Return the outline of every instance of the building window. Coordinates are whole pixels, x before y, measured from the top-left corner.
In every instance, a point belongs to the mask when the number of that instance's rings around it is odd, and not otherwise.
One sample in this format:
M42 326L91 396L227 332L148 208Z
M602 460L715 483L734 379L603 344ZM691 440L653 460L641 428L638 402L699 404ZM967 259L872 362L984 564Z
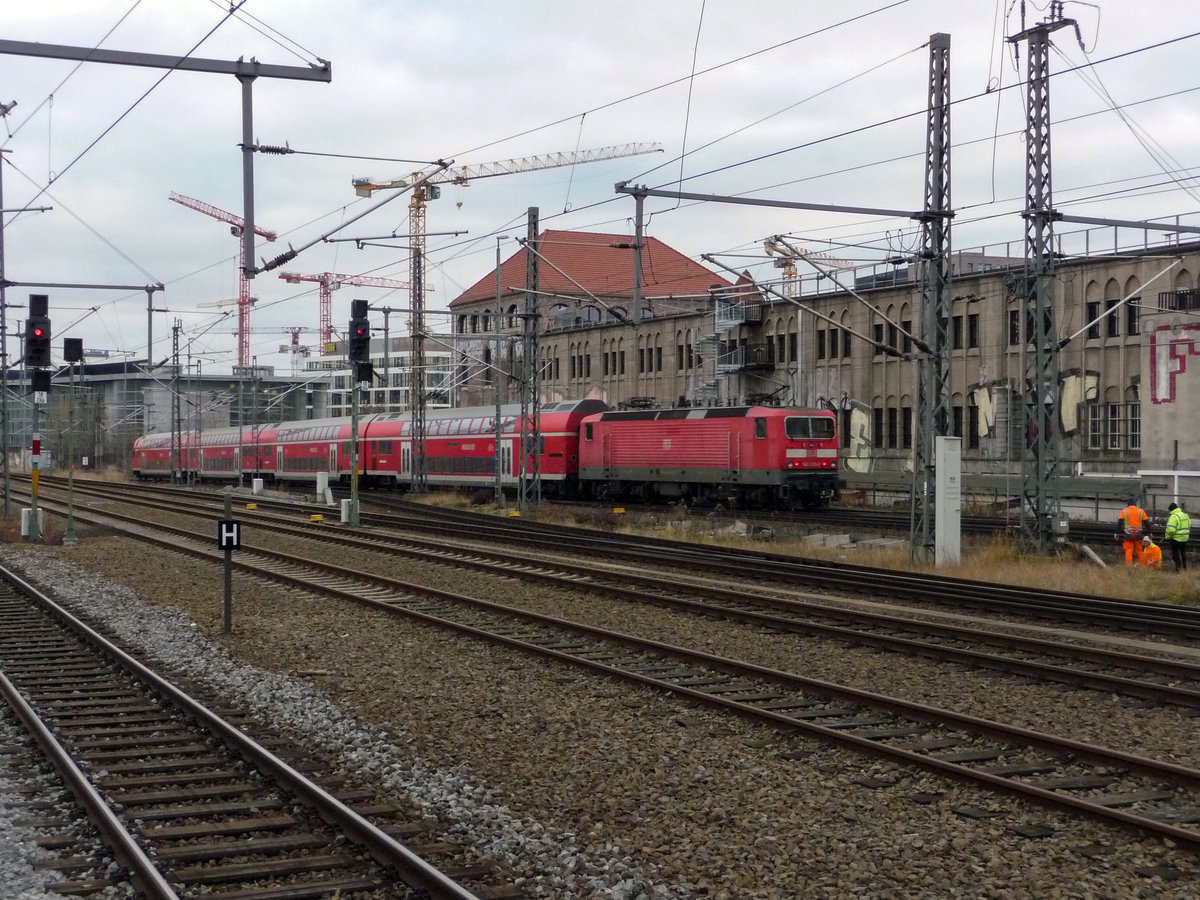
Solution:
M1103 422L1099 403L1093 401L1086 404L1086 411L1088 427L1087 440L1087 448L1093 450L1100 450L1103 446Z
M656 361L655 371L659 372L663 371L662 348L658 346L655 350L655 363Z
M912 407L901 407L902 447L905 449L911 449L913 445L913 424Z
M961 439L963 435L963 407L960 403L952 406L952 436L957 437Z
M640 375L646 372L645 348L638 348L638 371Z
M1086 314L1088 326L1086 335L1088 339L1100 339L1100 303L1096 301L1087 302L1086 309Z
M1122 443L1121 414L1122 413L1121 404L1117 403L1108 403L1107 408L1108 430L1107 432L1108 450L1122 450Z
M1135 298L1130 299L1126 306L1126 331L1128 335L1136 335L1140 334L1140 298Z
M874 349L874 355L881 355L883 351L884 332L882 323L878 323L873 325L873 334L875 346Z
M980 420L979 407L971 404L968 408L967 436L966 434L968 448L973 449L978 449L980 445L979 426Z
M846 329L842 329L842 358L851 358L851 336L850 331ZM831 356L836 355L831 352ZM831 343L831 348L834 346Z
M1106 305L1107 313L1105 319L1106 333L1108 337L1117 337L1120 333L1120 321L1119 312L1115 309L1120 300L1107 300Z
M1009 346L1016 346L1020 344L1020 310L1010 310L1008 314L1008 342Z
M817 360L824 360L826 357L826 331L823 329L816 331L816 356Z
M850 409L841 409L840 439L839 441L841 448L849 448L850 444L851 428L851 424L852 418Z
M911 335L912 333L912 320L905 320L901 322L901 326L904 333L902 344L902 352L908 354L912 352L913 347Z
M964 324L962 315L957 315L952 318L951 350L958 350L963 349L964 343Z
M685 363L684 352L684 347L681 345L677 345L677 358L676 362L677 366L677 371L683 371Z
M1140 402L1135 401L1127 404L1128 450L1140 450Z
M625 374L625 351L621 349L618 353L618 367L620 376Z
M884 432L884 410L881 408L873 408L873 432L872 439L873 447L879 449L883 448Z
M969 349L978 349L980 345L980 334L979 332L980 318L979 314L968 314L967 319L967 345Z
M894 407L889 407L886 412L887 414L887 447L894 450L897 446L898 436L898 423L897 418L898 410Z
M829 354L830 358L838 358L838 348L839 334L838 329L834 328L829 330Z
M898 349L898 332L896 326L889 322L887 325L887 341L888 347L894 350Z

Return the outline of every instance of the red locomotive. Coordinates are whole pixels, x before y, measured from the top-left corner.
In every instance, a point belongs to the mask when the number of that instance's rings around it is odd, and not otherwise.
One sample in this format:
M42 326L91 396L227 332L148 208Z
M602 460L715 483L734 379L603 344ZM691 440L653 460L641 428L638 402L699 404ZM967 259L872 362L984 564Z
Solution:
M600 498L657 499L680 499L704 504L723 501L749 506L813 506L826 504L836 491L838 456L837 421L834 412L753 406L609 411L585 417L579 447L579 479L584 488Z
M815 506L828 502L837 488L838 444L835 415L831 412L754 406L615 411L595 399L542 405L538 425L538 464L543 493L548 497L614 499L679 499L703 503L728 501L751 505ZM260 477L267 483L313 483L322 471L332 484L349 481L351 470L351 420L347 417L278 423L242 429L230 427L178 434L156 433L138 438L133 447L133 473L143 479L191 476L210 481ZM515 491L519 477L520 409L514 405L500 408L499 439L495 407L430 411L426 423L426 482L432 487L494 489L498 464L502 488ZM405 490L413 477L409 414L373 414L360 417L358 441L360 486Z

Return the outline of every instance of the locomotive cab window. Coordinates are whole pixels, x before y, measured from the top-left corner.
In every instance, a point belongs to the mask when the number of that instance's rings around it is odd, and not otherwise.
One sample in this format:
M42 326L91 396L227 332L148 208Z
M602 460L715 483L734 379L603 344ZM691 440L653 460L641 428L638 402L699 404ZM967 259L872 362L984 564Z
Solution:
M585 423L584 432L584 440L589 442L593 440L593 423Z
M787 438L792 440L803 439L827 440L835 437L835 428L833 419L829 417L822 417L810 416L808 417L788 417L785 421L785 429Z
M760 439L765 439L767 436L767 419L759 417L754 419L755 434L755 438Z

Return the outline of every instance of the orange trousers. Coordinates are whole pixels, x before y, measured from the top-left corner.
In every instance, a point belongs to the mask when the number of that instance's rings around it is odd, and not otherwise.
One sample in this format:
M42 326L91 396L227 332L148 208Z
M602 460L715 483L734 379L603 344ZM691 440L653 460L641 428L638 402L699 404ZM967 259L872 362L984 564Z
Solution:
M1127 540L1123 541L1124 553L1125 551L1126 564L1131 565L1136 564L1140 556L1141 540Z

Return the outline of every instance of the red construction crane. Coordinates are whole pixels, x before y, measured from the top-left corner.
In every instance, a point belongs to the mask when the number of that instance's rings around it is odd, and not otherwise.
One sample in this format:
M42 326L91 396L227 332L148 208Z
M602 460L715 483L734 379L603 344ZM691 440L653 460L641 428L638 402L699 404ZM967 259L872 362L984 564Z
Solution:
M403 290L409 288L409 283L385 278L357 275L346 275L327 272L309 275L285 272L278 276L289 283L316 282L319 286L320 322L320 345L322 355L333 339L331 313L331 293L343 285L399 289ZM427 286L426 290L431 292L432 288Z
M250 343L249 324L250 310L253 302L250 293L250 283L245 273L245 254L244 243L241 239L245 229L245 222L241 217L211 205L175 192L170 192L169 199L191 209L195 210L230 225L231 234L239 239L239 253L238 266L239 280L238 305L238 366L247 366L250 362ZM276 241L277 233L256 226L253 232L269 241Z

